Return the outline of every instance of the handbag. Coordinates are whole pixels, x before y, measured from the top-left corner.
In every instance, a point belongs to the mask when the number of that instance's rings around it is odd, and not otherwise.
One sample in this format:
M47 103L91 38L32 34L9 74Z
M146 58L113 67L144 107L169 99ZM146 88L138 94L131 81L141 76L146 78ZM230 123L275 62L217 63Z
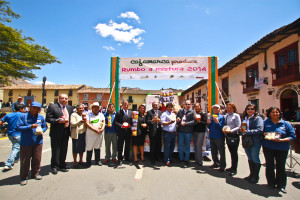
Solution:
M253 147L254 143L253 142L252 136L248 135L243 135L242 138L242 145L244 149L245 147L245 149Z
M238 146L239 144L239 138L233 137L231 137L227 135L226 137L226 141L227 145L233 145Z

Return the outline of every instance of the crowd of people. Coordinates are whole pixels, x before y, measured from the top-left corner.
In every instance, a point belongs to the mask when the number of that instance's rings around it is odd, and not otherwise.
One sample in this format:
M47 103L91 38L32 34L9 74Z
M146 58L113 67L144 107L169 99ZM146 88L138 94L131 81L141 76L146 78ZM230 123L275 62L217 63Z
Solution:
M56 175L59 171L68 172L70 168L66 163L69 136L72 140L73 168L89 168L92 164L92 156L94 151L95 164L100 166L112 162L118 167L124 162L134 166L145 162L144 151L145 136L149 134L150 144L150 162L154 166L158 160L171 168L174 162L173 157L177 136L178 141L179 163L190 166L190 145L193 138L195 153L195 163L203 167L203 144L205 140L205 133L209 135L213 163L209 168L217 168L220 173L227 171L231 176L237 175L238 161L238 149L240 142L245 150L248 159L250 174L244 179L253 184L258 183L261 164L259 154L262 146L266 164L266 179L270 189L278 188L281 192L286 193L286 179L285 164L290 146L289 142L296 138L295 131L289 122L282 120L281 110L276 107L270 107L267 111L267 119L263 120L258 114L255 105L251 104L246 106L242 116L238 115L236 106L232 103L227 103L225 112L221 111L221 105L212 105L212 113L204 113L199 102L192 106L189 100L185 100L183 108L175 111L173 103L167 103L164 111L160 110L158 102L152 102L152 109L146 112L146 105L139 105L137 120L133 120L134 112L128 109L128 101L123 101L120 111L115 112L114 104L109 104L105 113L100 112L101 107L97 101L90 105L90 110L82 104L77 105L75 110L67 104L68 100L68 95L62 94L59 98L59 102L48 107L45 120L39 113L41 109L41 104L37 102L32 102L29 112L26 113L22 104L15 105L15 111L2 118L0 125L7 121L8 127L8 136L12 143L12 151L5 165L5 170L11 170L14 164L20 160L20 171L21 185L26 185L28 180L30 163L31 161L31 177L37 180L41 180L40 172L43 141L43 134L47 129L46 122L50 123L51 157L51 172ZM226 169L225 144L227 144L231 158L231 167ZM103 163L100 158L103 139L105 140L105 157ZM131 146L133 150L133 161L130 157ZM86 152L86 163L82 160ZM140 151L140 162L137 156ZM161 154L163 140L163 156ZM79 161L76 160L79 154Z

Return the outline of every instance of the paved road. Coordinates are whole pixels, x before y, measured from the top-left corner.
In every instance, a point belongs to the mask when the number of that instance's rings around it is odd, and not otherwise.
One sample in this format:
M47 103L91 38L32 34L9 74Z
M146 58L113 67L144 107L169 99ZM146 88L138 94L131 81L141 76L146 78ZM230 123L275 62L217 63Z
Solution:
M34 180L29 180L27 185L23 187L19 185L19 164L16 164L13 170L3 173L2 168L10 152L11 144L9 140L1 138L0 143L0 200L26 199L86 199L141 199L145 200L152 199L159 200L170 199L239 199L243 198L252 199L274 199L282 196L286 199L299 199L300 191L300 180L289 176L287 187L288 194L283 194L267 189L264 172L265 168L262 167L259 184L255 185L247 183L243 178L249 174L247 159L242 148L239 149L239 164L238 173L235 177L231 177L225 173L221 173L208 167L213 162L204 162L204 167L197 167L192 163L190 167L186 168L178 164L170 168L161 164L154 169L147 161L145 165L140 165L140 169L125 164L115 169L113 165L105 165L101 167L93 165L90 169L72 169L66 173L59 172L57 175L51 175L49 166L51 154L50 147L50 138L46 132L44 142L41 174L44 178L40 181ZM71 142L70 140L67 160L71 166L72 161L71 148ZM227 153L227 163L230 164L230 158L228 150ZM101 158L104 158L104 151L101 151ZM261 154L262 163L264 161L263 154ZM300 168L295 168L299 172Z

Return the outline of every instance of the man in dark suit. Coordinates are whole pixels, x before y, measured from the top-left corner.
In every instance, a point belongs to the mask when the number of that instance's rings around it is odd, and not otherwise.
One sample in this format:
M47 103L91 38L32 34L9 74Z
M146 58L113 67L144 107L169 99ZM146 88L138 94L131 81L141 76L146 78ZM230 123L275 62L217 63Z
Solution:
M122 155L124 143L125 141L125 145L124 156L126 161L129 161L130 153L130 138L131 134L132 118L132 112L128 110L128 101L123 101L122 104L122 109L117 112L115 116L115 118L113 122L113 125L117 127L117 132L118 140L117 138L118 152L118 165L122 165L123 156Z
M160 157L161 153L161 148L162 134L162 130L160 122L160 117L162 113L159 109L158 111L158 102L153 102L152 105L152 109L148 111L147 112L147 123L149 127L150 148L151 163L154 164L155 164L155 160L162 161Z
M70 136L70 117L73 112L73 106L67 105L68 101L68 96L65 94L61 94L59 97L59 103L53 104L47 109L46 118L46 122L51 124L50 128L51 146L52 153L51 162L52 173L57 175L57 170L59 167L62 172L68 172L69 167L65 163L67 153L69 136Z

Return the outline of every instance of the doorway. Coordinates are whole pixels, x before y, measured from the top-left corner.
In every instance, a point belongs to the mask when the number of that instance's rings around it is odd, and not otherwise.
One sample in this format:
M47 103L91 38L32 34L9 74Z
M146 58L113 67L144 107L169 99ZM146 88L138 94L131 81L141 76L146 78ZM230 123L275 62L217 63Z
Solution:
M298 96L296 91L292 89L288 89L284 91L283 91L280 97L280 108L282 112L286 115L286 120L290 121L291 120L295 120L295 111L298 107Z

